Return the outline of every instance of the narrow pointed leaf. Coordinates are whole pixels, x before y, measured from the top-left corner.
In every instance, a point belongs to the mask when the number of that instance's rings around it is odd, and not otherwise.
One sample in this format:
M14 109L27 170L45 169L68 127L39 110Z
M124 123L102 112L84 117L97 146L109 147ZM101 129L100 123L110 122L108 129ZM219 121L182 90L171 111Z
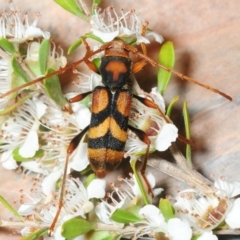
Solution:
M54 1L66 10L75 15L83 19L83 20L87 20L88 18L82 10L78 5L75 0L54 0Z
M83 36L86 38L89 38L97 41L101 43L104 43L104 41L100 38L91 33L87 33Z
M68 103L65 97L62 92L61 85L59 79L57 75L56 75L44 80L44 85L47 92L51 99L55 101L55 103L62 107L63 107ZM48 74L53 72L55 71L51 69L47 72Z
M111 215L110 219L116 222L127 224L129 223L140 222L142 219L138 216L129 212L129 211L121 209L116 209L112 215Z
M171 101L168 106L166 113L167 116L170 117L172 110L173 107L175 103L179 100L179 96L175 96Z
M136 169L136 160L131 160L131 167L133 171L135 177L140 190L143 198L143 200L146 205L149 204L150 204L150 203L147 192L142 181L141 177L139 175L138 171Z
M169 41L163 44L159 53L159 63L167 67L172 69L174 65L175 59L174 47L172 42ZM166 89L170 79L171 75L171 73L166 71L161 68L159 68L158 73L158 91L163 95Z
M49 54L50 48L50 41L49 39L45 39L41 42L39 50L39 64L40 72L43 76L45 74L47 70L47 66Z
M83 219L79 218L72 218L74 219L67 220L62 226L62 230L61 232L62 236L68 239L70 239L86 233L90 231L95 229L95 225Z
M11 54L14 54L15 50L14 45L6 39L4 38L0 38L0 47L7 52Z
M167 221L172 218L174 218L174 210L169 200L167 199L165 199L161 198L159 203L159 207L166 221Z
M11 65L14 73L20 77L26 82L29 82L30 80L29 76L27 74L23 69L15 57L12 57L11 61Z
M13 159L17 161L18 162L25 162L30 161L34 159L42 157L44 155L44 151L41 149L40 149L37 151L36 152L34 156L30 158L25 158L20 155L19 152L20 147L18 147L14 149L12 153Z
M28 95L18 100L17 102L6 108L2 111L0 111L0 116L8 113L13 111L13 110L19 106L32 96L31 94Z
M41 236L42 236L46 235L48 230L46 229L45 229L39 228L41 229L36 229L35 231L30 234L26 236L21 238L20 240L39 240Z
M76 40L68 49L67 55L68 54L69 55L79 47L82 43L82 38L80 38Z
M191 139L190 130L189 111L188 113L187 101L185 101L183 107L183 112L184 120L185 130L186 138L190 140ZM186 155L187 165L191 168L192 168L191 151L191 146L192 145L188 144L186 146Z
M0 197L0 202L12 213L21 220L23 221L25 219L9 204L1 195Z

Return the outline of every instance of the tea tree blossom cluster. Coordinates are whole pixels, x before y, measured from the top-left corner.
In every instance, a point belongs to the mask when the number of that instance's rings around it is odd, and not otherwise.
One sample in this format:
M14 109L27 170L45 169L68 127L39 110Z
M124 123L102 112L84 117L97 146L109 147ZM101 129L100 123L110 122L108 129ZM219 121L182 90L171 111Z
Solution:
M91 98L87 97L79 102L69 105L68 100L76 95L75 93L62 94L58 77L54 76L42 83L34 84L5 96L5 93L25 83L64 67L67 63L66 56L49 39L51 34L37 27L39 18L31 23L26 14L12 9L1 14L0 38L0 92L4 97L0 98L0 161L5 171L22 168L32 181L31 193L24 190L24 200L17 211L12 213L24 218L23 222L8 222L1 219L0 227L9 227L18 228L24 239L37 239L41 237L48 240L75 239L118 239L125 237L136 239L146 238L153 239L184 240L196 239L201 240L216 240L215 229L228 228L233 230L240 228L240 202L238 196L240 192L240 182L228 182L220 179L212 183L178 161L176 166L159 159L163 166L162 171L183 181L194 186L206 185L206 192L204 187L180 191L176 196L161 199L164 189L156 187L155 178L149 170L144 175L136 170L136 160L146 153L146 144L140 141L134 133L129 130L125 150L125 157L129 157L133 172L125 178L119 176L118 181L112 182L96 178L94 173L89 173L85 179L79 174L77 179L70 175L74 172L88 172L87 137L86 135L72 154L68 156L67 149L72 139L89 124L91 115ZM145 132L151 141L150 152L167 150L169 148L177 155L186 160L174 145L179 131L166 114L165 103L161 94L154 87L150 93L146 93L139 88L136 80L132 79L134 94L147 98L156 104L158 109L149 108L134 98L132 103L129 124ZM150 43L148 36L153 36L157 42L162 43L164 38L149 29L145 21L133 11L120 11L119 15L114 8L100 9L94 8L92 15L87 15L91 28L91 37L102 43L111 41L115 38L120 38L130 44ZM79 81L76 85L80 93L91 91L97 86L102 85L101 76L96 73L85 74L75 71ZM63 196L63 205L54 228L48 231L58 211L59 197L63 181L66 181ZM68 158L67 179L63 179L64 166ZM24 54L19 52L24 45Z

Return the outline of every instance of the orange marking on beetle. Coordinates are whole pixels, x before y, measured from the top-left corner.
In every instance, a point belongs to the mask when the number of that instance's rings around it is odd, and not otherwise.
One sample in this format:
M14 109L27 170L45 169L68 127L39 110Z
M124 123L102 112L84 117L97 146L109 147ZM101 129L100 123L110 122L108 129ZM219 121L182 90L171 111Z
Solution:
M109 99L108 92L104 89L99 89L99 90L94 92L93 94L92 101L92 106L91 110L92 112L97 114L98 113L103 110L107 107L109 103Z
M89 138L93 139L97 138L102 137L106 134L109 129L110 123L110 117L107 118L101 123L97 126L95 127L91 127L89 130L89 135L88 133Z
M96 173L97 177L101 178L105 177L107 173L115 170L116 168L121 162L124 156L124 152L122 151L118 151L110 149L103 148L97 149L88 148L88 155L92 169Z
M123 159L124 153L123 151L120 151L104 148L97 149L93 148L88 148L88 155L90 160L93 160L97 162L101 165L101 162L103 162L103 164L106 162L114 163L119 161Z
M118 97L117 102L117 110L124 116L128 117L130 112L132 99L132 95L131 97L127 92L121 92Z
M114 138L118 139L119 141L126 142L127 138L127 132L121 129L121 128L117 122L116 122L114 118L111 118L110 123L110 130Z
M116 81L119 79L119 75L122 73L126 73L128 71L126 65L121 61L113 60L109 62L106 66L106 71L111 72L112 72L113 76L113 80Z

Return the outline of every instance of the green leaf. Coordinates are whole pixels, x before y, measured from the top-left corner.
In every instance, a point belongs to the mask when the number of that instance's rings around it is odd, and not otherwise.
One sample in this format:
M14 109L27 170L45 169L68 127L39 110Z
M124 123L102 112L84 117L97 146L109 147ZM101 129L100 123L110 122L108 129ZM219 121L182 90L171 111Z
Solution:
M102 39L96 36L90 32L91 33L87 33L83 36L86 38L89 38L97 41L103 44L104 42Z
M44 154L44 150L40 149L37 151L36 152L34 156L29 158L25 158L20 155L19 152L20 147L18 147L14 149L12 153L12 155L13 159L17 161L18 162L25 162L33 160L33 159L42 157Z
M75 50L82 44L82 38L80 38L74 42L68 49L68 50L67 54L69 55Z
M150 204L150 199L149 201L148 195L145 188L143 183L142 180L142 179L139 175L138 171L136 169L136 160L131 160L131 167L133 171L135 177L139 188L143 198L143 200L146 205L149 204Z
M97 68L98 69L99 69L101 62L101 58L97 58L93 59L92 63L93 61L93 63Z
M28 76L19 63L16 59L15 57L12 57L11 61L11 65L14 73L20 77L26 82L29 82L30 80L29 76Z
M75 15L83 19L84 20L88 20L88 18L83 11L76 2L75 0L54 0L54 1L66 10Z
M168 106L166 113L167 116L170 117L172 110L174 104L179 100L179 96L175 96L171 101Z
M190 140L191 139L190 132L190 127L189 114L187 105L187 101L185 101L183 106L183 110L184 122L185 128L186 138ZM191 146L190 144L186 144L186 158L188 167L192 168L191 151Z
M121 209L116 209L112 215L111 215L110 219L116 222L127 224L130 223L139 222L143 220L138 216L129 212L129 211Z
M62 92L61 85L59 79L57 75L55 75L51 77L44 80L44 85L47 92L50 98L55 101L55 103L62 107L63 107L68 103L65 97ZM47 73L48 74L54 72L54 70L53 69L49 69Z
M7 52L11 54L14 54L15 53L15 49L13 44L6 39L4 38L0 38L0 47Z
M16 102L10 106L6 108L2 111L0 111L0 116L3 115L7 114L7 113L11 112L19 106L28 99L32 97L32 95L30 94L20 99Z
M21 238L20 240L39 240L41 236L43 236L47 234L48 230L48 229L43 228L45 229L39 228L41 229L36 229L35 231L30 234L26 236Z
M175 212L174 214L174 210L169 200L167 199L165 199L161 198L159 203L159 207L166 221L167 221L172 218L174 218Z
M89 174L85 180L84 183L85 188L87 188L90 183L95 179L96 179L96 177L95 173L91 173L93 174Z
M82 44L83 40L83 38L85 39L89 38L97 41L101 43L104 43L101 38L98 37L91 33L88 33L86 34L82 37L77 40L70 46L68 50L68 54L70 54L74 51Z
M159 53L159 63L167 67L172 69L174 65L175 59L174 47L172 42L169 41L163 44ZM158 73L158 91L163 95L166 89L170 79L171 75L171 73L161 68L159 68Z
M70 239L86 233L90 231L95 229L95 225L81 218L72 218L74 219L67 220L67 221L63 223L61 232L62 236L68 239Z
M1 195L0 197L0 202L12 213L22 221L25 219L10 205Z
M39 50L39 61L40 73L44 75L45 74L47 70L47 66L49 54L50 48L50 41L49 39L45 39L41 42Z

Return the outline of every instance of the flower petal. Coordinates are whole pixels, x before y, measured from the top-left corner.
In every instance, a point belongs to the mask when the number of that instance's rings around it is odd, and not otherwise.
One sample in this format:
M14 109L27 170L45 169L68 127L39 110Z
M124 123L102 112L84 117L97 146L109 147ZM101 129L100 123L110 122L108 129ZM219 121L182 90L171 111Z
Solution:
M170 146L172 142L176 141L176 140L178 136L178 130L175 125L167 123L168 124L164 124L163 127L159 133L156 140L156 149L159 151L163 151L167 150L169 146Z
M16 169L18 166L15 160L13 159L12 155L12 151L10 150L8 151L6 151L2 153L0 162L2 162L2 166L6 169L11 170Z
M119 35L119 31L118 30L111 32L106 32L100 31L96 29L92 28L92 33L96 36L100 38L105 42L109 42L113 40L113 39Z
M187 222L183 222L183 221L177 218L173 218L168 221L168 233L170 237L171 240L190 240L192 236L192 230Z
M55 188L56 183L60 178L62 174L62 170L58 170L60 171L56 171L51 173L43 179L42 184L42 189L44 194L47 195L51 193Z
M91 182L87 188L88 197L89 199L94 198L101 198L105 197L106 192L105 191L106 185L106 181L102 179L95 179L92 181Z
M22 162L21 165L23 167L26 169L27 169L36 173L40 173L44 175L47 175L48 173L49 172L41 167L41 166L42 165L35 161L28 161L26 162Z
M140 215L145 219L153 226L160 227L158 226L164 225L164 223L165 221L163 216L160 211L156 206L152 205L147 205L140 209L139 214Z
M20 147L19 152L19 153L22 157L29 158L34 156L36 152L39 148L38 135L36 130L30 130L22 146Z
M225 221L228 225L230 228L235 229L240 228L240 217L239 219L240 213L240 198L239 198L234 201L233 206L229 213L228 213L226 218Z
M75 170L77 171L81 171L85 169L89 164L89 161L87 153L87 143L82 143L84 142L80 143L75 152L69 165L70 168Z
M156 33L157 32L150 31L148 32L147 32L146 36L153 36L156 41L160 43L161 43L165 40L164 39L161 35Z
M218 240L217 236L212 233L214 232L211 231L207 231L209 232L205 232L198 238L196 239L198 240Z

